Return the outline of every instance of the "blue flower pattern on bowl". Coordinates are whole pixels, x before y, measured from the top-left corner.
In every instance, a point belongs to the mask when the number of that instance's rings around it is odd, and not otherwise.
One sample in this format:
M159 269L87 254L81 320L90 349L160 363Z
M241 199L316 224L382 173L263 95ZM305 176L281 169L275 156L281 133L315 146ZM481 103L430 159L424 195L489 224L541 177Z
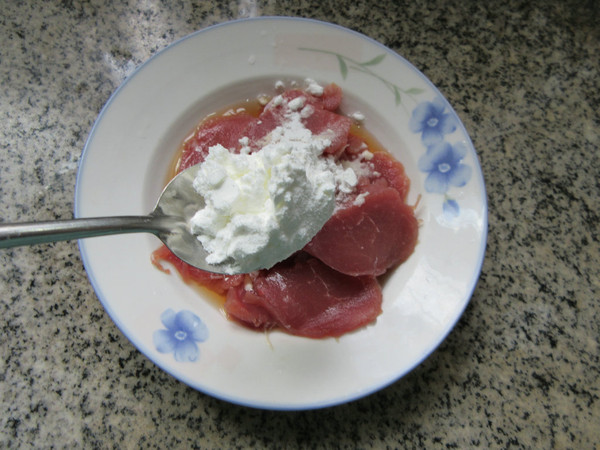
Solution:
M424 145L429 146L441 142L446 134L450 134L456 130L456 120L454 116L445 112L445 104L441 98L437 98L430 102L422 102L413 110L411 118L409 122L409 128L415 133L422 133L422 141Z
M471 168L461 162L466 154L467 148L461 143L451 144L445 141L441 141L428 147L426 153L418 160L418 166L421 171L428 173L425 183L425 188L427 192L445 194L451 186L460 187L464 186L468 181L471 175Z
M200 352L197 343L205 341L208 337L208 329L198 316L187 310L183 310L176 313L172 309L168 309L161 314L161 323L167 328L158 330L153 333L153 341L156 348L160 353L173 353L175 360L179 362L193 362L198 359Z
M460 208L458 202L447 194L450 187L464 187L470 179L472 171L471 167L462 162L467 153L467 149L464 143L460 142L453 144L445 140L446 136L454 132L457 126L457 119L455 115L446 111L445 101L439 97L430 102L421 102L413 111L409 123L410 130L415 133L421 133L421 140L426 148L426 153L419 158L418 165L420 171L427 173L424 187L427 192L444 195L443 212L447 217L457 217L460 213Z

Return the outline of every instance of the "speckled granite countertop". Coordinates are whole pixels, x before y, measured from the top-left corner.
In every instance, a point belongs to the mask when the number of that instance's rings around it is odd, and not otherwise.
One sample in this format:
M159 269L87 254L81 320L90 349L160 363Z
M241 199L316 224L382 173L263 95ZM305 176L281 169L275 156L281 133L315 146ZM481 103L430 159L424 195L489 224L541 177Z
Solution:
M72 217L76 171L84 142L99 111L114 90L134 68L173 41L206 26L236 18L263 15L291 15L327 20L369 35L402 54L434 82L453 105L471 135L482 164L489 197L489 240L481 278L468 309L447 341L415 370L385 390L349 404L315 411L285 413L249 409L219 401L191 389L160 370L133 347L108 318L88 282L75 241L0 251L0 388L1 392L0 447L166 448L299 447L320 448L597 448L600 444L600 337L600 252L599 237L600 185L600 10L597 2L545 0L382 2L354 1L300 1L293 6L277 1L160 2L156 1L105 2L94 1L1 2L0 13L0 204L5 222Z

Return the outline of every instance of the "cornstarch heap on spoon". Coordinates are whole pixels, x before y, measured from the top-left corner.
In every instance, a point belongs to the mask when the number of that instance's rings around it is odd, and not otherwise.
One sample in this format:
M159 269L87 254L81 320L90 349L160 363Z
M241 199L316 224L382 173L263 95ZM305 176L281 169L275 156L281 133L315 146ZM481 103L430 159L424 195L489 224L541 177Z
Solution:
M259 268L269 268L304 247L334 213L336 192L351 192L359 180L353 169L336 162L333 158L323 156L323 152L331 143L326 132L315 136L302 123L300 119L310 117L313 107L305 104L302 96L288 102L280 95L273 99L273 103L284 108L284 122L259 141L259 149L251 152L247 137L240 140L242 148L239 154L232 153L221 145L212 146L193 183L194 189L205 198L205 206L194 215L191 221L191 229L201 242L208 253L207 263L221 266L228 273L250 272ZM318 91L313 83L313 92Z

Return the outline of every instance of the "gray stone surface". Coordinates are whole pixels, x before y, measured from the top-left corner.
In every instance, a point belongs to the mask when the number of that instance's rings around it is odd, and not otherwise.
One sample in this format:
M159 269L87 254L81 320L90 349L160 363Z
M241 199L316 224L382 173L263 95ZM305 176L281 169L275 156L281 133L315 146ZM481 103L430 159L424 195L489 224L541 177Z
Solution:
M131 345L107 316L87 280L76 243L59 243L0 251L0 440L2 448L41 447L127 448L297 448L595 448L599 447L600 389L599 373L600 275L599 221L600 199L600 6L596 1L516 0L482 2L469 0L408 2L355 0L282 2L270 1L53 1L30 2L0 2L0 204L2 221L40 220L72 217L76 171L84 142L104 102L132 70L168 44L203 27L232 19L262 15L289 15L327 20L371 36L404 56L437 85L465 123L480 157L489 197L489 241L481 278L463 318L440 348L410 374L382 391L349 404L317 411L279 412L253 410L219 401L193 390L161 371Z

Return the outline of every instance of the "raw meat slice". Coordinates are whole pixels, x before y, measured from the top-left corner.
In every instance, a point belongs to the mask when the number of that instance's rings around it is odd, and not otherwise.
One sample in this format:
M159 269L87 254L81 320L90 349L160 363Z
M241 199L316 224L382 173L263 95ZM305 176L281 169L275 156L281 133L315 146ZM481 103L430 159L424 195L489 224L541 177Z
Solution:
M331 144L325 149L323 153L338 155L343 151L347 144L349 131L353 121L345 116L334 113L330 108L337 109L341 101L341 88L330 85L325 88L322 96L317 97L300 90L289 90L280 95L285 100L282 104L274 99L266 105L256 122L250 124L245 133L250 142L260 144L260 140L286 120L285 115L286 109L281 105L300 97L304 98L304 106L312 106L312 112L302 119L302 124L316 136L322 136L330 140Z
M304 126L311 131L313 135L325 137L332 142L324 151L324 153L339 155L343 151L347 144L348 140L348 135L352 122L348 117L340 115L324 109L316 110L309 116L303 120Z
M346 154L351 157L354 157L359 154L366 150L368 150L368 146L364 140L352 133L350 133L348 137L348 142L345 151Z
M284 100L288 102L298 97L305 97L305 104L309 104L318 109L323 109L334 112L340 107L343 95L342 89L334 83L324 86L322 95L318 96L299 89L293 89L287 90L281 94ZM265 110L267 111L271 108L277 106L273 103L265 105Z
M389 268L406 260L412 253L416 244L418 232L418 224L412 207L405 204L397 190L376 185L364 198L364 203L357 205L352 204L337 211L310 242L305 246L306 251L337 271L352 276L367 275L377 276L386 272Z
M210 147L219 144L230 150L238 150L240 147L239 139L243 137L245 132L249 126L257 121L256 118L246 113L241 113L229 116L223 116L210 119L203 123L189 139L185 142L178 170L182 170L204 161L208 153Z
M229 317L233 318L240 323L251 328L269 330L277 327L278 323L270 312L261 305L265 300L251 292L246 290L244 286L238 286L228 290L224 307Z
M343 93L341 87L340 87L334 83L330 83L330 84L324 87L323 94L321 97L322 104L324 109L331 111L336 111L340 106L342 101Z
M336 337L373 322L381 312L382 295L380 287L376 279L370 276L354 277L342 274L304 253L301 252L269 270L262 271L254 278L251 289L241 286L230 290L225 305L225 309L231 317L253 328L272 328L277 326L292 334L315 338Z
M161 264L161 262L172 264L185 283L196 283L206 287L216 293L221 295L225 295L227 291L233 287L243 284L246 275L225 275L208 272L194 267L184 262L177 257L165 246L162 246L152 253L151 259L153 264L160 270L166 273L170 273L169 269Z
M382 152L376 152L370 162L374 168L375 172L380 174L388 183L390 187L394 188L398 191L403 202L405 202L410 188L410 179L406 176L404 166L390 155Z
M336 212L313 239L308 243L304 250L338 271L350 275L382 275L390 268L405 261L412 253L416 245L418 234L418 223L414 215L414 208L405 203L410 186L410 181L405 173L404 166L387 153L375 152L369 162L371 169L369 174L361 177L355 195L345 199ZM355 159L361 146L359 137L350 138L351 152L345 152L342 158ZM359 195L365 196L363 202L354 202Z

